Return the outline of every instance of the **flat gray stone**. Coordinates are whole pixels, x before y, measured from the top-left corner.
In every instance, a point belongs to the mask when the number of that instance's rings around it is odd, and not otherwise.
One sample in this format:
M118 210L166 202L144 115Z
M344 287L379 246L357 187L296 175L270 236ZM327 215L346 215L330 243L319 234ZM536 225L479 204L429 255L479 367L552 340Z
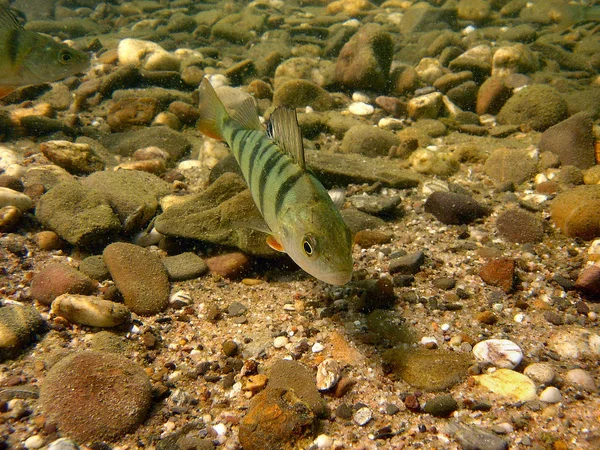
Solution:
M41 197L36 208L36 217L43 226L55 232L69 243L76 246L89 246L108 241L121 230L121 224L114 212L107 198L102 194L91 188L84 186L77 182L65 182L57 185Z
M106 171L93 173L82 181L82 185L102 193L109 202L121 221L124 233L138 230L147 225L158 209L160 197L170 193L170 185L153 174L140 171L124 170L117 171Z
M403 167L401 161L365 157L361 155L319 152L307 150L305 154L307 163L320 181L327 187L351 184L371 183L380 182L383 186L401 189L415 187L422 181L422 177L416 173Z

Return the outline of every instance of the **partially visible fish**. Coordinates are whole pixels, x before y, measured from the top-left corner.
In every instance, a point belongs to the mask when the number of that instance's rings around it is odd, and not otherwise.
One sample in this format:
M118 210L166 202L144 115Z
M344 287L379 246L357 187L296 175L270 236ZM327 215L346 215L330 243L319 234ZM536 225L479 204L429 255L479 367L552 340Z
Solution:
M51 38L35 32L25 30L7 7L0 3L0 99L19 87L32 84L39 84L58 80L85 71L89 65L90 59L89 55L61 43L56 42Z
M205 77L200 85L199 128L204 134L227 142L240 167L256 205L268 227L268 244L276 250L285 252L304 270L315 277L330 284L341 285L350 281L353 269L351 233L325 189L305 164L302 138L295 111L291 108L279 107L271 115L266 134L260 123L253 99L249 98L241 104L236 114L231 118L209 82Z

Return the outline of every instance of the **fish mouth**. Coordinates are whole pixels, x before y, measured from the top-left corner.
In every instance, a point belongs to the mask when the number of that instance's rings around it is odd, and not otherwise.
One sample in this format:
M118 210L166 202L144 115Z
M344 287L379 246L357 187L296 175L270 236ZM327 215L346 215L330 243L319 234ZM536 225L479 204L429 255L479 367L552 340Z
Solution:
M329 284L338 286L343 285L347 283L351 280L352 276L352 271L348 272L340 272L323 274L317 278Z

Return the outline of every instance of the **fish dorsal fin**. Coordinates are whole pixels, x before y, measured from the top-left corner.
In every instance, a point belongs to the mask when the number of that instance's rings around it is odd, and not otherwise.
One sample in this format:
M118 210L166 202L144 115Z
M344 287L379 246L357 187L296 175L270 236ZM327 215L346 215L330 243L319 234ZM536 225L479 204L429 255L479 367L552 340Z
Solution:
M5 29L22 30L23 28L17 18L14 14L6 5L0 4L0 29Z
M299 165L304 171L306 168L301 130L298 123L295 109L285 106L279 106L271 115L267 127L267 133L272 140L285 152L291 156L295 163Z
M232 117L232 118L246 129L257 130L262 131L263 129L261 124L259 118L256 107L255 100L251 97L247 97L235 108L235 112Z

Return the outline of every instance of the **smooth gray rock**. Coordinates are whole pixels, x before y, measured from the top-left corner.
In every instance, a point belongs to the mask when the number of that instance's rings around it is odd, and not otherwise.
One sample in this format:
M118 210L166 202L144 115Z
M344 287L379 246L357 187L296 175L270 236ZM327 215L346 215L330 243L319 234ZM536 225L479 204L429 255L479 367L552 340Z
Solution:
M138 230L146 225L155 214L159 205L158 200L163 196L171 192L169 184L152 174L139 171L122 170L118 171L106 171L93 173L82 181L83 185L103 194L121 221L124 233Z
M177 160L190 150L191 145L185 136L178 132L165 127L151 127L139 130L108 134L104 135L99 138L100 143L105 147L122 156L131 156L136 150L147 147L156 146L169 153L171 160Z

